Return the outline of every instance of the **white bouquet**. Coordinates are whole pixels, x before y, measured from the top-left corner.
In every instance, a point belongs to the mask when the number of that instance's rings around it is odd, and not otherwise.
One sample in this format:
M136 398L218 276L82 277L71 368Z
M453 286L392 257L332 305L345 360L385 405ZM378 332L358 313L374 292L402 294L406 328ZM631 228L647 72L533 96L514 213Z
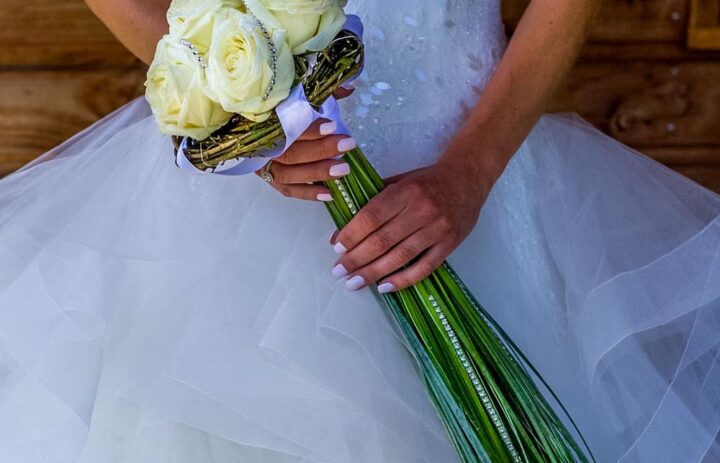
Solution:
M234 175L254 172L281 153L320 116L337 122L338 133L348 133L332 95L337 88L360 72L363 64L362 25L358 17L344 15L342 0L175 0L167 13L171 31L158 44L156 55L147 75L147 96L162 132L174 136L178 166L196 172L212 172ZM427 279L405 290L380 296L409 342L432 399L463 462L565 462L588 460L530 376L537 373L510 339L478 303L446 262ZM358 147L342 156L352 169L348 176L324 182L333 194L333 201L324 204L340 229L385 185Z

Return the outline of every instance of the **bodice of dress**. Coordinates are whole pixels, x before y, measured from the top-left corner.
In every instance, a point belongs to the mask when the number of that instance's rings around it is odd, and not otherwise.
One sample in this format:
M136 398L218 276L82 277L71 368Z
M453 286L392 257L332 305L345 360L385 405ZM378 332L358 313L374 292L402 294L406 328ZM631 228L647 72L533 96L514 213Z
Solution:
M465 115L476 102L504 49L505 39L498 0L349 0L347 11L361 15L365 24L366 69L355 83L357 90L354 96L343 103L345 117L360 145L381 174L390 175L433 163L440 155Z

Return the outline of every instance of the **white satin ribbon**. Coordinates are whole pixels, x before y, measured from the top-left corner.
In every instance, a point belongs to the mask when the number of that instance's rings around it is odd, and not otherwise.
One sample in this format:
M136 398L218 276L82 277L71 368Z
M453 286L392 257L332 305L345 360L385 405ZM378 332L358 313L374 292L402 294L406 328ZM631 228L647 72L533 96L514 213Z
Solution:
M329 97L317 111L307 100L303 85L297 85L286 99L275 108L285 136L278 139L272 147L261 150L255 157L229 160L214 169L208 166L207 170L198 169L188 159L185 153L187 146L188 139L184 138L179 146L176 158L176 164L183 170L199 174L215 174L236 176L249 174L255 172L265 166L269 161L282 155L316 120L323 118L336 123L337 128L334 134L351 135L342 119L340 108L334 97ZM364 29L361 19L355 15L348 15L344 29L352 32L362 39ZM357 75L345 82L353 82Z

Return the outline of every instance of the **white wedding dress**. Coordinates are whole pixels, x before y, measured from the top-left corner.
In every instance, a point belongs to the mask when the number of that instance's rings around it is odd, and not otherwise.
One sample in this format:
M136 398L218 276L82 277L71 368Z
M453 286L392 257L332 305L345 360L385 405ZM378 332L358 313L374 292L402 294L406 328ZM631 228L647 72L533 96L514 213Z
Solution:
M418 463L459 462L401 337L371 291L349 292L329 274L336 256L328 242L334 227L321 204L285 199L256 177L196 176L175 167L171 141L158 132L145 100L139 98L0 182L0 463ZM575 117L546 116L538 123L493 190L473 233L449 259L474 293L528 355L567 407L600 462L720 462L720 197L597 132ZM350 9L363 15L367 28L368 65L353 99L343 104L347 119L374 164L385 176L432 163L480 94L505 46L497 0L351 0Z

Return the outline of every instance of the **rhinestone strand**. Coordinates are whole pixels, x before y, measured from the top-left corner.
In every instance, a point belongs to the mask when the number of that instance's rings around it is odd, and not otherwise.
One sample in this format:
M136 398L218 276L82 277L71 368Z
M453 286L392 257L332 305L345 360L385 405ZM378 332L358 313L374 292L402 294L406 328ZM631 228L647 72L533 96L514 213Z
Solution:
M505 426L496 411L494 406L491 401L485 388L482 384L459 341L458 337L448 321L442 309L436 299L433 295L429 295L428 300L434 309L444 328L460 361L480 398L486 411L490 417L507 449L511 454L514 462L518 463L522 463L522 459L514 446Z
M243 3L247 12L253 19L255 21L263 36L266 40L271 54L271 62L270 64L272 75L270 82L264 93L263 98L264 101L268 99L276 84L277 72L277 48L269 32L262 21L251 11L244 0Z
M336 178L334 181L343 199L350 210L352 215L355 216L358 211L352 199L342 183L342 181Z
M193 44L187 40L183 39L179 42L191 51L194 56L196 60L203 69L207 69L207 64L202 57Z
M475 310L481 317L484 323L490 328L495 338L499 341L502 348L509 356L512 362L517 366L524 369L517 361L514 354L507 348L506 344L498 335L492 327L493 326L482 310L478 307L473 298L467 291L464 284L451 268L446 267L449 273L467 299L471 304Z

